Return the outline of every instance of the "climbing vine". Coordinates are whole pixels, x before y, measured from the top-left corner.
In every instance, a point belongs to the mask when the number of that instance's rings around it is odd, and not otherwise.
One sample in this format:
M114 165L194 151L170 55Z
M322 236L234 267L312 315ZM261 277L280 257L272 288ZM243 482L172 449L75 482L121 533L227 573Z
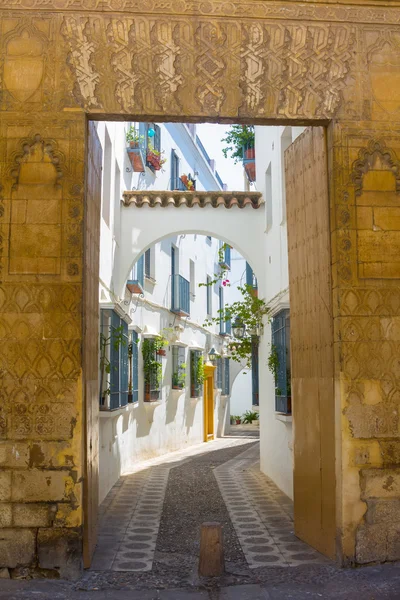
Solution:
M257 331L262 330L264 316L268 314L269 309L265 301L254 294L254 290L252 286L246 284L243 286L238 286L238 289L242 295L242 300L228 304L222 309L218 310L217 316L206 320L204 324L205 327L220 323L221 319L227 322L236 317L245 327L244 337L239 339L238 338L229 343L228 347L231 355L231 358L237 362L245 362L246 367L251 368L253 341Z

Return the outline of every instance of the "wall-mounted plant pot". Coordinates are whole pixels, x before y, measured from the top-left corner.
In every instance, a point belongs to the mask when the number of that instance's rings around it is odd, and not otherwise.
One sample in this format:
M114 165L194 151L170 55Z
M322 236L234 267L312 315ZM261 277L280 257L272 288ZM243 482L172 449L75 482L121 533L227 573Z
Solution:
M145 159L143 150L139 147L139 143L137 146L131 146L127 150L130 161L134 172L145 172ZM134 144L137 142L130 142L130 144Z
M139 146L139 142L137 141L130 141L129 144L130 148L138 148Z
M160 349L157 351L157 355L162 356L166 356L166 351L163 347L162 349Z

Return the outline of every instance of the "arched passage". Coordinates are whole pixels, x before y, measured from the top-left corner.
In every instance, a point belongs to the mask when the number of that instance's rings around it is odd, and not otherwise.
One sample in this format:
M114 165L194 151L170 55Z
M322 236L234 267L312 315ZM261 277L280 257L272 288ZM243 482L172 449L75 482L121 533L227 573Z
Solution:
M133 264L142 253L153 244L164 238L185 233L207 235L220 239L234 247L247 261L257 276L260 293L264 291L263 247L264 234L263 202L259 193L248 194L244 193L237 194L227 193L221 194L221 202L217 203L206 202L210 193L195 194L200 201L194 205L189 205L185 198L185 194L177 192L146 192L147 201L144 205L142 196L134 192L127 192L124 196L124 205L121 224L121 237L122 241L121 254L121 267L115 287L121 297L124 295L125 284Z

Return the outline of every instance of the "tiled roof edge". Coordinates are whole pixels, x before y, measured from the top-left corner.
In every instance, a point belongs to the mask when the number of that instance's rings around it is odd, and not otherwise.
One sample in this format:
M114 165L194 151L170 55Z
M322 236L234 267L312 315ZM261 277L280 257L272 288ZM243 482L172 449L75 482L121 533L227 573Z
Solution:
M139 208L146 205L150 207L160 206L165 207L172 205L176 207L184 206L191 207L195 206L204 207L209 205L215 208L222 206L229 209L236 205L240 209L250 206L255 209L259 208L263 202L261 193L257 192L202 192L160 191L126 191L123 195L124 206L129 206L133 205Z

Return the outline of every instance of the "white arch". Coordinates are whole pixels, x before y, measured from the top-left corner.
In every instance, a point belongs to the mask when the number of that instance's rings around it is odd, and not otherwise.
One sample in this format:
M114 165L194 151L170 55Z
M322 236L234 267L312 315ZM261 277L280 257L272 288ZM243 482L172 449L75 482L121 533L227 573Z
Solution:
M252 268L257 278L260 295L265 296L265 282L264 245L265 233L263 204L258 210L248 206L239 209L236 205L229 209L222 206L215 208L210 205L203 207L196 206L192 207L182 206L155 207L130 205L122 207L121 216L121 228L120 269L115 287L123 298L126 283L133 264L143 252L155 243L167 237L183 234L193 234L208 235L227 242L243 256Z

